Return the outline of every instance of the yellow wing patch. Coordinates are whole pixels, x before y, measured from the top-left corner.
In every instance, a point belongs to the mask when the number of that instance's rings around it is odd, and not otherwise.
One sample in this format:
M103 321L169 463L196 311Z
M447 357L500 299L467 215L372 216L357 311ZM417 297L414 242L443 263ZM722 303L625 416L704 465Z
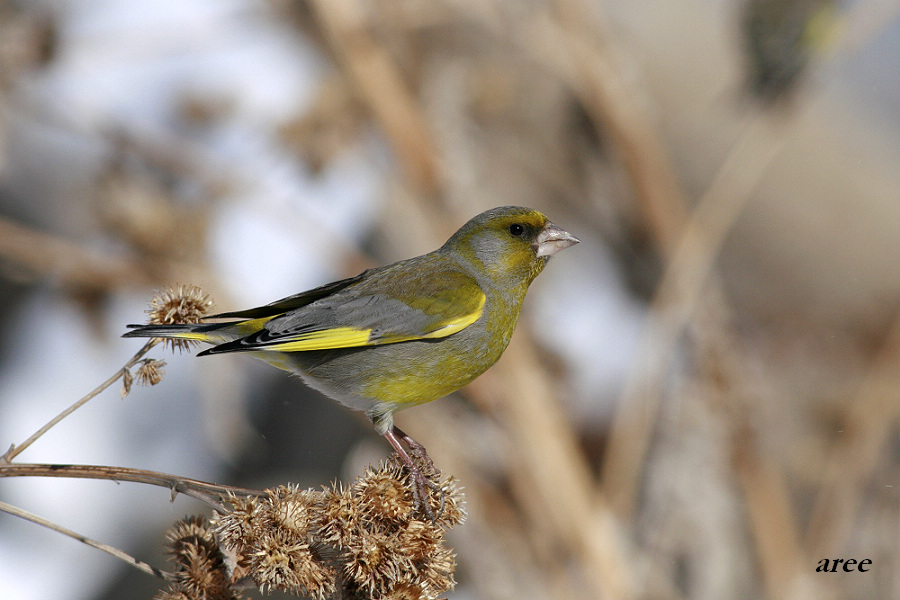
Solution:
M260 331L266 323L280 314L274 315L237 322L233 325L233 331L237 336L244 337Z
M476 321L481 317L486 299L485 295L481 293L477 306L474 310L467 314L447 321L439 328L422 336L424 338L438 338L445 337L462 330Z
M325 330L312 332L294 337L286 342L260 347L258 350L289 352L320 350L354 347L367 345L371 334L371 329L362 330L349 327L339 327Z
M433 339L446 337L464 329L479 319L482 315L486 297L482 292L479 292L478 300L469 312L463 315L435 323L436 327L430 331L424 332L418 335L387 334L379 338L377 343L393 343L409 341L420 339Z

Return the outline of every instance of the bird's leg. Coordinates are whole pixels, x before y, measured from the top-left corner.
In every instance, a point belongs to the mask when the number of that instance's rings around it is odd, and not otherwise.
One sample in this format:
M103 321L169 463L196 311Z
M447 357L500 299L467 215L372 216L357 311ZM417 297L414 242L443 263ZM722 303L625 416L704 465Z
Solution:
M384 436L394 448L401 460L408 467L413 483L413 492L416 509L422 508L427 516L434 521L434 516L427 500L427 494L425 488L425 480L420 470L401 443L396 432L396 428L392 428L387 431Z
M424 463L430 473L433 474L436 470L432 460L427 453L426 448L420 443L394 425L393 429L393 433L397 436L409 447L410 454Z
M430 479L426 479L418 465L410 456L410 453L426 465L430 475L434 474L436 470L423 445L419 443L395 426L386 432L384 436L396 451L401 460L408 467L413 483L413 489L416 508L421 507L426 516L433 522L440 516L444 508L444 495L439 486ZM441 497L441 509L436 516L430 506L426 486L440 493ZM403 442L410 448L409 454L403 446Z

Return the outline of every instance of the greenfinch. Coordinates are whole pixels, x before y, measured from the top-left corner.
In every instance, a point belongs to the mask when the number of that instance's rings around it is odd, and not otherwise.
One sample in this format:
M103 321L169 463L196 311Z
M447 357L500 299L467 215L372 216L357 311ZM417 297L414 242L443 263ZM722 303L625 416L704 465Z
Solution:
M424 500L423 477L403 445L416 457L428 460L424 447L392 424L396 411L435 400L470 383L498 360L511 339L528 287L554 254L580 241L537 211L520 207L500 207L481 213L462 226L443 246L433 252L377 268L257 308L214 315L226 322L173 325L132 325L125 337L173 338L214 344L199 356L242 351L300 376L311 387L353 409L364 411L378 432L391 443L417 483L417 494Z

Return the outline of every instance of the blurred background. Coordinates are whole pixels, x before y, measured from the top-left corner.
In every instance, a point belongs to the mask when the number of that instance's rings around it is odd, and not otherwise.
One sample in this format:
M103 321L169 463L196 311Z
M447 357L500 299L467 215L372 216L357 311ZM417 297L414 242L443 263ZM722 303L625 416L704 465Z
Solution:
M224 311L254 306L381 264L433 250L472 215L498 205L536 207L584 242L555 258L531 289L517 333L502 360L475 383L451 397L398 415L397 424L426 445L439 468L458 477L467 491L469 520L449 537L459 561L454 599L823 599L900 597L900 24L897 0L706 0L611 2L588 0L399 0L189 0L149 2L0 0L0 446L15 444L120 368L140 344L119 338L127 323L140 322L153 291L179 282L201 285ZM361 416L333 404L279 371L238 356L198 359L157 349L150 355L167 361L165 380L121 399L115 388L94 399L18 457L25 462L113 464L250 487L347 481L389 451ZM162 545L167 525L204 507L158 488L109 482L3 479L0 498L165 567ZM22 600L151 598L160 584L105 554L0 513L0 596ZM825 557L873 561L868 573L815 573Z

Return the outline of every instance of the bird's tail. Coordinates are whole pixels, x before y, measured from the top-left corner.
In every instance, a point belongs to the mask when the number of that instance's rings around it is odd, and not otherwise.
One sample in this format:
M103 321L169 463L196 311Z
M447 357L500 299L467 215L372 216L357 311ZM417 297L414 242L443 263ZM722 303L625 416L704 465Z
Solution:
M223 344L256 333L271 319L276 315L269 315L264 317L216 323L176 324L131 324L126 326L132 330L125 333L122 337L136 337L174 339L202 342L213 344ZM224 315L216 315L213 317L219 317Z
M122 337L140 337L188 340L216 344L232 340L233 336L227 334L227 327L233 323L216 323L210 324L200 323L198 324L174 324L170 325L154 324L130 324L126 326L132 330L125 333Z

